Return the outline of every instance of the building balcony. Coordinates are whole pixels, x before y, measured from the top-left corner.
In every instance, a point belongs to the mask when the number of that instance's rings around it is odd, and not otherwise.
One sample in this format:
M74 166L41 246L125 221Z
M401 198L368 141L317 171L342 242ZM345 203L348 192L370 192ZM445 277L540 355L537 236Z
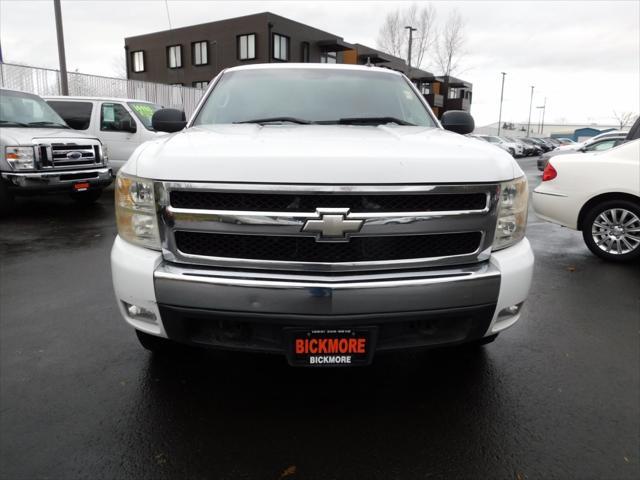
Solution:
M424 97L431 107L443 107L444 103L444 99L443 95L435 94L431 93L429 94L425 94Z
M446 106L446 110L459 110L470 111L470 102L468 99L460 98L447 99Z

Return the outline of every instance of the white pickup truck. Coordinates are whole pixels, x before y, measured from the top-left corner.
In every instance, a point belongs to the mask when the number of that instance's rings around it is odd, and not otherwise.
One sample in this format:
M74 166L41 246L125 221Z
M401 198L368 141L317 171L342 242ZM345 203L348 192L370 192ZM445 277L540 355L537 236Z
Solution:
M71 129L46 102L36 95L18 91L2 89L0 93L0 216L11 212L14 196L21 195L59 193L68 194L78 202L89 203L97 200L105 187L113 181L112 173L101 143L97 138Z
M224 71L215 79L188 123L180 111L168 109L154 113L153 128L176 133L139 146L116 179L117 236L111 254L114 289L122 315L134 327L144 348L163 352L173 341L202 346L285 354L292 365L313 366L367 365L377 353L399 349L488 342L517 321L530 287L534 258L525 234L528 197L527 177L508 153L459 134L473 131L473 120L466 112L446 112L440 124L417 89L405 76L391 70L364 66L292 64L238 66Z

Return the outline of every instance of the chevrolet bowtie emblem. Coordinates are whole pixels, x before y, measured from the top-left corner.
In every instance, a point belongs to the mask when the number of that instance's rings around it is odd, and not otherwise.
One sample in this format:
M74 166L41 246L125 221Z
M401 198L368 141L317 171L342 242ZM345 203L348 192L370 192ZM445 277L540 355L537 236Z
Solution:
M315 211L319 219L308 219L304 225L302 231L307 232L316 233L316 241L320 242L325 241L325 242L348 241L348 234L360 231L364 221L355 219L346 219L349 212L349 208L319 208Z

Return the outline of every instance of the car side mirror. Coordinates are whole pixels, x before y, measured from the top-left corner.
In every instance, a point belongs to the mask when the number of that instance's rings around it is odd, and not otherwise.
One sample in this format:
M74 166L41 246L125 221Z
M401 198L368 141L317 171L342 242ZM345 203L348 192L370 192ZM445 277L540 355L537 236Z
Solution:
M185 128L187 122L185 113L181 110L169 108L165 108L155 112L152 117L152 126L154 130L171 133L177 132Z
M472 133L475 127L475 123L472 116L465 111L459 110L449 110L442 115L441 122L444 129L461 134Z
M135 123L136 122L131 119L125 119L121 121L121 125L120 126L122 131L124 131L132 133L136 133L137 129L137 127Z

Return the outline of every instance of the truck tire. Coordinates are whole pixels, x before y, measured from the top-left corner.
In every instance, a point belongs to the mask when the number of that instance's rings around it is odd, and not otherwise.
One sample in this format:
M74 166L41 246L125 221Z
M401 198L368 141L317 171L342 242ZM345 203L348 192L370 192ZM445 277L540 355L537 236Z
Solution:
M584 241L591 252L605 260L617 262L625 262L640 258L640 202L624 199L613 199L604 201L593 206L586 212L582 224L582 232Z
M6 217L13 208L14 200L13 194L9 191L8 187L4 181L0 180L0 217Z
M95 190L90 190L83 192L77 192L71 193L71 198L79 204L84 205L89 205L95 203L100 197L102 193L102 189L93 189Z
M171 350L172 346L173 346L171 341L167 339L146 333L136 329L135 332L138 340L142 347L149 351L153 353L166 353Z

